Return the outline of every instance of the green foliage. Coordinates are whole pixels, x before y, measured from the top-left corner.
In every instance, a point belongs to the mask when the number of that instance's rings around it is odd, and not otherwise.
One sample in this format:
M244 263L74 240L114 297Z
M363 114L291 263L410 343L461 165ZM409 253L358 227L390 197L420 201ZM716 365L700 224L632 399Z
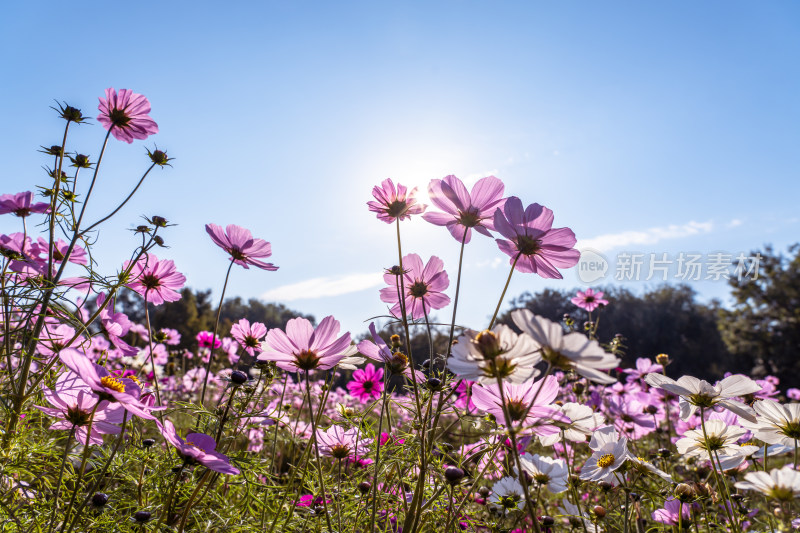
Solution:
M732 277L729 282L735 302L731 309L718 309L719 329L727 348L756 376L771 374L779 376L785 385L800 386L800 284L800 243L788 248L788 255L777 253L769 246L760 252L761 258L757 280Z

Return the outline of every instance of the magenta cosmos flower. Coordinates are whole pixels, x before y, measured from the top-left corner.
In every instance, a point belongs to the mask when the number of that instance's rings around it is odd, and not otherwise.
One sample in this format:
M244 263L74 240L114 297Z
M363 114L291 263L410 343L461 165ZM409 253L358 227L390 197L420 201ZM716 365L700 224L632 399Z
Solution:
M142 390L138 383L133 379L114 376L106 368L94 363L84 354L72 348L67 348L58 353L59 357L66 367L79 377L84 383L102 399L112 402L119 402L127 411L141 418L154 420L156 418L149 412L153 410L160 410L164 407L154 407L146 405L140 401Z
M557 268L569 268L577 264L581 253L573 248L577 241L572 230L568 228L552 228L554 216L550 209L535 203L523 209L521 199L509 196L502 210L497 208L494 215L494 227L508 240L496 239L499 249L511 257L510 263L514 264L516 258L516 269L522 272L536 273L545 278L563 279Z
M220 338L215 336L212 332L208 331L200 331L196 336L199 348L211 348L212 340L214 344L214 349L218 348L223 344Z
M126 286L143 296L148 302L154 305L159 305L165 302L171 302L180 300L181 296L177 291L182 289L186 280L185 276L177 271L172 260L159 260L155 255L149 254L139 259L130 272L131 281ZM125 262L124 269L128 268L130 262Z
M113 407L108 401L102 400L73 373L65 373L60 375L53 390L43 388L43 393L45 400L54 407L34 406L38 409L48 415L58 419L55 423L50 426L50 430L74 430L77 441L85 445L89 444L98 445L103 443L102 434L118 434L122 429L116 425L123 421L124 409L120 406ZM91 420L91 434L87 433ZM94 409L94 415L92 421L92 413Z
M444 212L429 212L423 215L423 219L435 225L446 226L455 239L466 243L470 242L472 228L484 235L491 237L489 230L494 229L493 217L496 210L503 207L506 199L502 197L504 190L504 183L493 175L481 179L473 186L472 193L468 192L462 181L452 174L441 180L435 179L430 182L428 189L429 195L433 204Z
M130 143L135 139L145 139L149 136L158 132L158 127L155 121L148 116L151 110L150 104L146 97L127 89L122 89L118 92L111 87L105 90L105 98L99 97L99 113L98 120L116 139Z
M47 213L50 209L50 203L33 203L33 193L30 191L26 191L15 194L6 194L0 195L0 214L13 214L19 217L26 217L33 213Z
M571 299L571 302L578 307L583 309L589 312L593 311L600 306L606 306L609 302L603 298L605 292L599 291L595 291L589 287L585 292L578 291L576 296Z
M178 436L172 421L166 420L163 425L157 421L157 425L165 439L177 449L178 453L187 464L200 464L215 472L236 475L240 473L239 469L230 464L230 459L225 455L216 451L216 441L211 436L201 433L188 433L185 440Z
M316 369L325 370L332 368L348 355L351 339L349 332L337 338L340 328L340 323L331 316L324 318L315 330L311 322L304 318L295 318L288 321L285 332L277 328L271 329L267 334L263 348L264 352L258 356L258 360L266 360L275 361L277 366L286 371L308 371Z
M231 335L245 351L252 356L261 351L261 340L267 333L267 328L263 323L255 322L251 324L245 317L231 327Z
M422 318L433 309L442 309L450 303L450 298L442 292L449 287L449 279L447 274L444 270L442 260L435 256L431 257L427 264L423 265L421 258L418 254L409 254L403 257L403 287L405 291L404 299L406 312L414 319ZM383 302L396 304L390 310L395 317L401 317L401 308L399 302L400 282L395 274L387 272L384 276L384 280L389 286L380 290L380 297Z
M355 370L352 375L352 380L347 384L347 388L351 395L364 403L379 398L383 390L383 380L384 372L382 368L377 368L372 364L367 364L364 369Z
M226 251L231 257L231 261L247 269L252 265L265 270L274 271L279 268L271 263L265 263L254 258L271 257L271 244L263 239L253 237L250 231L242 227L231 224L226 227L224 231L221 227L212 223L206 224L206 230L213 242Z
M412 215L423 213L427 206L417 202L416 195L417 187L408 192L406 187L398 183L396 188L391 179L387 178L380 185L373 188L373 197L377 200L367 202L370 211L375 212L379 219L387 223L393 223L396 219L403 220L408 218Z

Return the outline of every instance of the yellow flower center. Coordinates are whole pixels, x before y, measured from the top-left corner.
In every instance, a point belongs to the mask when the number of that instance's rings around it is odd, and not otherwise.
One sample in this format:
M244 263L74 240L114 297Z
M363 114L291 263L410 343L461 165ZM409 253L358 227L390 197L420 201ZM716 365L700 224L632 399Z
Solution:
M110 376L105 376L100 379L101 384L105 387L114 391L121 393L125 392L125 386L123 382L117 378Z
M597 464L599 467L604 468L611 466L615 461L615 456L612 454L606 454L598 459Z

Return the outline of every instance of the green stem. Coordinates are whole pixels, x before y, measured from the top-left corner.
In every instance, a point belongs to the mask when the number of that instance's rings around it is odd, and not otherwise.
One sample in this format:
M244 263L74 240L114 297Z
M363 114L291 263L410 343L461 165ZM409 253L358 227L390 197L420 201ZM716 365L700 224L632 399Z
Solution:
M493 326L498 314L506 293L508 288L518 260L522 253L518 253L513 260L511 268L496 308L492 318L487 329L491 330Z
M315 414L312 407L312 401L309 372L306 372L305 379L309 405L309 411L312 427L312 435L314 450L316 458L318 477L320 485L322 500L327 524L329 532L333 530L327 504L327 499L318 444Z
M232 259L231 260L226 275L221 296L216 315L214 327L210 349L209 359L205 368L206 372L204 377L204 381L200 401L201 408L204 404L204 403L211 365L213 361L215 346L217 332L225 294L231 270L234 263ZM199 422L199 414L198 416L198 424Z
M61 490L61 484L68 454L71 443L76 431L76 426L74 425L70 430L64 450L57 480L56 487L56 492L54 496L53 510L48 528L48 531L53 531L55 519L57 513L59 498Z

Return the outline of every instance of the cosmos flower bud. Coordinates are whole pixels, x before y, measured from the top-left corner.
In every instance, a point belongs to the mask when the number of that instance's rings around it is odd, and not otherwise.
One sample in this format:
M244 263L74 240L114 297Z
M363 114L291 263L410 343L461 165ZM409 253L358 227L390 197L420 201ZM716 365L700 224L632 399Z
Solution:
M59 115L65 120L69 122L74 122L79 123L83 122L84 118L82 114L81 110L65 104L58 104L58 109L51 108L59 112Z
M491 491L488 486L483 486L478 489L478 493L481 497L485 499L486 498L490 495Z
M422 365L421 365L423 369L429 369L431 365L431 360L429 359L425 359L427 360L423 361Z
M161 247L165 247L165 243L164 239L160 236L159 235L155 235L153 238L153 240L157 245Z
M657 413L658 413L658 409L656 406L652 405L648 405L645 409L645 412L648 414L653 415Z
M72 166L78 168L90 168L91 164L88 156L81 154L76 154L74 158L70 156L70 161L72 162Z
M148 522L151 518L151 513L148 511L137 511L133 516L134 520L139 523L142 524Z
M148 220L153 226L162 228L167 226L168 222L165 218L160 216L155 215L148 219Z
M538 518L540 519L539 520L542 525L546 527L550 527L554 525L556 520L552 517L548 516L542 516Z
M367 481L363 481L359 483L357 487L359 491L362 495L364 495L368 494L371 489L371 483Z
M666 366L670 361L668 354L667 354L661 353L663 354L658 354L656 357L656 363L662 365L662 366Z
M92 506L96 508L100 508L104 507L107 503L109 498L107 494L103 493L97 493L92 496L91 502Z
M667 448L660 448L658 451L658 456L662 458L667 458L671 456L672 454L671 450Z
M441 380L437 378L433 377L432 377L427 380L428 389L433 390L438 390L441 386Z
M59 145L55 145L48 147L43 146L40 148L42 148L41 152L49 155L56 156L61 156L62 154L62 147Z
M606 509L602 506L598 505L593 508L593 512L595 516L599 519L603 519L606 515Z
M238 370L235 370L231 373L230 378L231 382L236 385L240 385L245 383L248 381L248 377L246 373Z
M392 350L396 350L400 348L401 344L401 340L399 335L395 334L394 334L390 336L390 341L392 348Z
M463 470L459 468L454 466L450 466L445 470L444 475L447 481L451 485L456 485L464 478L465 474Z
M172 166L168 164L171 159L167 155L166 151L162 151L157 149L151 152L148 148L147 153L151 161L155 164L161 166Z
M148 448L152 447L154 445L155 441L154 439L148 438L147 439L143 439L142 442L143 447Z
M403 353L399 351L395 351L392 355L391 360L387 362L387 366L392 373L397 374L401 374L408 366L408 357Z

